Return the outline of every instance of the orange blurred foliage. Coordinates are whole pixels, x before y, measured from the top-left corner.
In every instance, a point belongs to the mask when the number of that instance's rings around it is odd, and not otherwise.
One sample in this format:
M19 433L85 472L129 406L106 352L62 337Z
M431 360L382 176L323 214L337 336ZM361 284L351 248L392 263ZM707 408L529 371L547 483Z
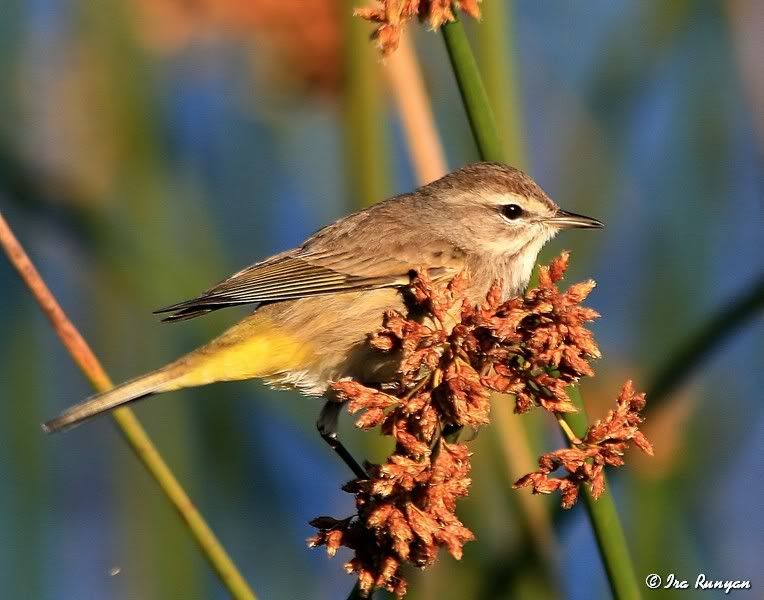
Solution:
M220 38L232 38L243 41L252 40L258 55L264 50L268 58L276 57L276 64L257 65L267 69L268 75L311 91L333 93L337 89L340 78L340 19L344 4L336 0L302 0L298 2L285 2L278 0L135 0L139 33L146 46L153 50L165 53L179 52L192 43Z

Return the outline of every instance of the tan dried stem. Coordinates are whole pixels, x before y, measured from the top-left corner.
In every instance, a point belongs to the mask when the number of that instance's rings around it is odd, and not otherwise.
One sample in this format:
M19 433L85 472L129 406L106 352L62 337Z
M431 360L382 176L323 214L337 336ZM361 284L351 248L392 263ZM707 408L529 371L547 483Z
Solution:
M419 184L426 184L443 176L448 170L446 158L432 111L430 99L425 85L411 32L405 30L401 35L398 49L383 60L383 70L401 120L411 161ZM497 434L500 449L507 465L509 486L523 475L535 467L535 459L525 429L504 398L495 403ZM545 507L530 496L522 494L517 497L521 518L534 542L537 552L551 561L557 552L551 520Z
M416 55L414 45L408 32L403 32L398 50L385 60L383 70L400 116L411 160L419 183L423 185L439 178L448 172L445 155L437 131L428 95Z
M255 600L256 596L242 576L231 559L158 451L138 420L129 408L121 408L112 412L112 416L126 441L183 519L203 553L232 596L238 600ZM78 330L68 318L14 234L4 217L0 212L0 242L9 260L49 321L74 361L96 390L102 392L112 388L113 384L97 358Z

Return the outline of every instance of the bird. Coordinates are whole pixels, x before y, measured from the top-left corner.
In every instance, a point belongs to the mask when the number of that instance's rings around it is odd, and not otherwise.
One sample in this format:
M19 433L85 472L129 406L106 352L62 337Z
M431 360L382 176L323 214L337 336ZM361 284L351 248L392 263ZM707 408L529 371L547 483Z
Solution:
M215 339L160 368L91 397L42 425L46 432L62 431L109 410L156 394L225 381L259 378L275 388L293 388L306 395L326 398L317 423L321 436L343 456L336 434L340 403L331 397L330 383L347 378L378 386L396 376L396 356L373 349L366 339L381 327L385 315L391 311L407 312L405 292L417 270L425 270L434 280L446 280L465 270L469 275L465 300L476 304L482 301L494 283L499 282L504 300L519 295L527 285L540 249L561 230L573 228L596 229L604 226L599 220L560 209L533 179L519 169L497 162L479 162L462 167L409 193L400 194L342 218L316 232L298 247L271 256L239 271L195 297L154 311L166 315L163 321L183 321L229 307L251 305L254 310Z

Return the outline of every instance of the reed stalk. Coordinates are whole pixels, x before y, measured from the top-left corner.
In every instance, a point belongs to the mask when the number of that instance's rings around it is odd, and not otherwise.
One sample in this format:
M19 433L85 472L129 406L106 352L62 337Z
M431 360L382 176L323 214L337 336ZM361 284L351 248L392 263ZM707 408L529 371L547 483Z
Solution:
M436 126L430 100L425 85L413 42L409 31L403 31L398 49L387 58L383 66L383 70L399 116L410 157L419 185L423 185L440 178L448 172L446 157Z
M232 596L237 600L255 600L256 596L161 455L131 409L123 407L113 411L111 415L125 440L182 518L206 558ZM97 358L85 340L67 316L33 264L1 213L0 214L0 242L9 260L27 287L76 364L97 392L105 392L112 388L113 384Z
M717 310L683 340L661 365L652 378L651 384L647 386L647 393L650 401L646 408L652 412L669 397L693 372L711 354L748 322L764 312L764 274L740 294Z
M483 160L506 162L504 147L498 132L494 115L473 53L461 22L458 19L443 26L442 32L446 47L480 156ZM595 535L611 589L615 598L631 600L642 597L621 524L611 494L605 494L596 502L592 501L587 491L586 498L589 518ZM582 407L573 421L577 428L586 427L586 417ZM580 401L579 392L574 389L571 393L571 399Z
M494 111L498 130L502 135L505 161L520 168L526 168L527 155L522 124L522 104L518 81L518 68L512 49L514 42L513 2L509 0L491 0L483 3L481 10L482 18L479 36L476 41L478 65L484 81L487 97ZM498 397L493 410L494 421L500 447L507 466L509 486L526 473L535 470L538 453L532 449L538 445L538 434L527 420L514 413L506 398ZM527 494L516 495L511 489L527 521L527 534L547 572L546 582L552 587L555 583L550 573L558 552L551 519L546 506Z
M343 30L344 40L343 64L344 76L343 103L344 143L347 168L346 172L349 196L353 199L350 203L353 208L364 208L387 197L389 189L387 146L384 115L387 110L380 73L380 68L375 50L369 42L370 29L367 24L354 17L351 11L355 4L352 0L343 0L344 14Z

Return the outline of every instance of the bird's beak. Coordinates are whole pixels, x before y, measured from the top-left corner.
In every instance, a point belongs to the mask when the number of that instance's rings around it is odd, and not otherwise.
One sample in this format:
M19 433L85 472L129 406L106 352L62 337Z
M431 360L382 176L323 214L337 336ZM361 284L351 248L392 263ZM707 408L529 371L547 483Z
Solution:
M557 213L548 220L552 225L560 229L578 228L599 229L604 227L603 223L596 219L582 215L569 212L560 209Z

